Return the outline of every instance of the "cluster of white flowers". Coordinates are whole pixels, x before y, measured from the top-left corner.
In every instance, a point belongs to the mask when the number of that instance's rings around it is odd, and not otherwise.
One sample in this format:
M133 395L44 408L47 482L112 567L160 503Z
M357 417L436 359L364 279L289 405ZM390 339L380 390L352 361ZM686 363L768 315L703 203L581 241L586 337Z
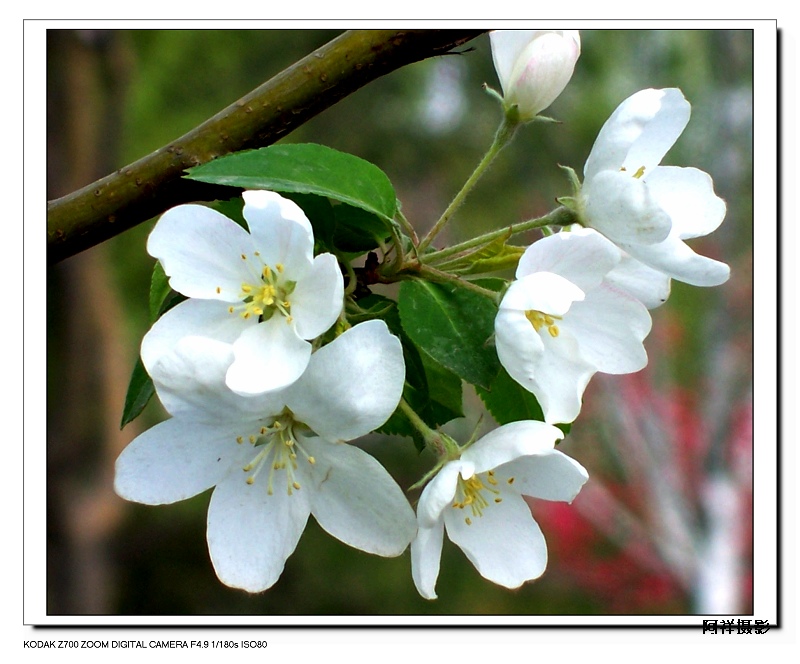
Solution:
M515 381L538 398L546 422L515 422L496 429L444 466L423 491L418 508L418 534L411 547L414 582L423 597L434 598L444 529L485 578L512 589L543 574L547 559L543 537L521 495L571 502L589 476L580 464L552 448L563 435L552 423L571 423L579 414L584 389L595 372L622 374L639 371L648 363L643 341L652 328L649 311L667 300L671 277L694 285L711 286L723 283L729 277L729 266L694 253L682 240L708 234L719 226L727 212L723 201L715 195L710 175L696 169L658 166L662 158L681 134L689 119L690 106L678 89L648 90L634 94L617 108L600 132L584 168L585 181L576 200L581 226L547 236L528 247L519 261L515 277L501 301L495 323L496 348L501 364ZM581 50L578 31L494 31L491 35L494 62L503 90L506 113L516 114L519 121L530 121L554 101L568 83Z
M589 477L584 467L554 448L564 434L554 424L572 422L579 414L584 389L595 372L622 374L640 370L648 363L643 343L651 328L650 310L668 298L670 278L701 285L721 284L729 275L726 265L694 254L682 240L709 233L721 223L726 205L715 196L710 177L701 171L657 165L688 122L689 105L678 90L643 90L622 103L604 126L586 163L584 183L574 199L580 225L543 238L527 248L501 301L495 322L496 351L509 375L539 400L546 421L512 421L465 447L448 443L419 499L416 517L402 490L378 461L349 442L382 426L399 405L405 384L404 349L383 321L375 319L350 327L343 314L343 276L335 255L315 255L311 223L296 204L271 191L246 191L243 214L250 231L203 205L181 205L163 214L148 240L148 252L160 261L173 289L188 298L160 317L142 341L141 357L170 419L141 434L121 453L116 466L115 490L125 499L153 505L181 501L212 488L206 534L212 563L222 583L256 593L276 583L311 514L329 534L358 549L384 556L398 556L410 545L412 576L420 595L434 599L445 530L485 578L512 589L543 574L548 559L545 540L523 496L571 502ZM581 49L578 31L496 31L491 36L495 64L505 96L503 107L521 121L531 121L559 95L569 80Z

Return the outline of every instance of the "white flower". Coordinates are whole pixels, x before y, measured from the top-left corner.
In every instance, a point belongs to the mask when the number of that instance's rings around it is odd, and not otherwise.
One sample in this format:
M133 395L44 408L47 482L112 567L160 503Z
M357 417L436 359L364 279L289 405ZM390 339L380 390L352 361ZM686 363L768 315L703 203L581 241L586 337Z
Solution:
M511 377L537 397L547 423L572 422L580 411L582 394L591 376L597 371L613 374L636 372L646 365L647 357L642 342L651 329L651 319L646 307L629 294L614 287L607 278L620 263L620 251L609 241L590 228L544 237L526 249L518 265L516 277L503 297L495 323L496 347L499 359Z
M481 575L492 582L510 588L516 588L526 581L537 578L544 572L547 562L547 552L545 540L523 496L571 502L589 477L586 470L573 459L554 449L554 443L564 436L556 427L538 421L521 421L507 424L491 432L464 451L459 459L447 462L422 492L417 509L418 533L411 547L413 579L420 594L427 599L434 599L445 529L450 540L459 546Z
M223 214L201 205L181 205L164 212L148 239L147 251L161 261L173 289L191 298L163 315L142 342L142 360L149 372L164 345L171 345L184 336L201 336L232 343L234 359L227 371L226 382L231 389L240 394L257 394L282 388L297 380L308 364L312 348L309 342L329 329L340 315L343 305L343 278L336 259L331 253L313 257L314 238L311 225L298 205L273 192L248 191L243 194L245 202L243 213L250 229L249 233Z
M351 546L383 556L398 556L412 540L416 527L413 512L400 488L376 460L359 448L340 442L361 436L381 425L393 412L401 396L405 373L401 345L382 321L371 321L355 326L313 354L304 375L285 391L249 397L234 394L224 384L225 372L231 360L231 346L212 339L187 337L156 361L152 375L161 401L173 417L138 436L122 453L116 462L115 491L125 499L153 505L181 501L214 487L208 511L207 537L211 560L222 583L256 593L271 587L279 577L289 555L293 552L311 513L325 531Z
M508 109L516 104L521 121L529 121L546 108L560 95L572 76L575 64L580 54L580 38L578 30L496 30L489 33L494 65L504 93L504 105Z
M674 89L647 89L636 93L620 104L602 128L584 167L584 182L579 199L581 222L601 232L636 260L677 280L700 286L719 285L728 279L730 270L726 264L698 255L682 241L709 234L721 224L727 211L724 201L715 195L711 177L699 169L659 165L661 160L683 131L689 120L691 108L680 90Z

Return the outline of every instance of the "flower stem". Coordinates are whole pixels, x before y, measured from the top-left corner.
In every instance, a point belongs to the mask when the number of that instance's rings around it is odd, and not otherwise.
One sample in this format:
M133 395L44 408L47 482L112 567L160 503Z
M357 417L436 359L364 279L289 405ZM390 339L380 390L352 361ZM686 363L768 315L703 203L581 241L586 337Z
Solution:
M513 235L551 225L562 226L569 225L577 221L574 213L564 206L560 206L542 217L536 218L501 228L463 242L429 254L425 256L426 263L436 262L467 250L490 242L504 235Z
M419 239L413 226L408 220L402 212L398 209L396 213L396 217L399 222L405 231L411 239L413 246L416 247L419 243Z
M436 454L437 458L443 458L447 456L448 452L446 443L443 435L431 429L420 417L406 401L404 398L401 398L398 407L406 416L414 427L421 435L424 441L426 447Z
M419 268L419 273L424 276L435 282L444 282L453 283L461 287L491 299L497 304L499 304L501 294L473 283L455 275L442 271L428 265L422 264Z
M445 226L453 215L460 207L469 193L483 174L492 163L502 148L511 141L520 122L511 119L505 115L496 133L492 144L476 168L439 219L424 238L420 242L418 246L418 252L420 256Z
M347 274L348 282L344 294L345 298L353 293L357 286L357 278L350 261L341 256L337 256L340 264L344 265Z

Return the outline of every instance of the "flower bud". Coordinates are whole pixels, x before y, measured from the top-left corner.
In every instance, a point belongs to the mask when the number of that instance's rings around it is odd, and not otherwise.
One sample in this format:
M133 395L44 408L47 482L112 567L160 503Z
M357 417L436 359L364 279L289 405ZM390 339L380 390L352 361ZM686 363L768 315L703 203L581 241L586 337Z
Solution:
M504 94L504 104L507 112L516 105L519 119L524 122L532 120L553 102L564 89L572 76L575 64L580 54L580 38L578 30L497 30L490 33L493 60Z

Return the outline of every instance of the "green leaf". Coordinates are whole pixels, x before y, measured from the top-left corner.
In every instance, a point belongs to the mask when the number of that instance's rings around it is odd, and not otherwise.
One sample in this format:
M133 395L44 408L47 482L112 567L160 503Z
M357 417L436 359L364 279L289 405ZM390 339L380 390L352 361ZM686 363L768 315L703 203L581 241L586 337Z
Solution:
M463 409L463 400L462 381L457 375L443 367L422 350L418 349L427 382L432 421L424 420L432 427L446 423L453 419L464 416Z
M497 423L502 425L517 421L526 420L544 421L543 411L535 396L512 379L505 369L502 367L488 390L477 386L476 391ZM571 424L557 424L565 434L569 432Z
M315 195L290 193L286 195L303 209L312 226L319 251L331 251L337 254L352 253L359 255L376 248L391 235L388 222L372 213L362 209L338 202L334 205L326 198Z
M151 283L149 297L149 307L151 323L153 323L168 310L187 298L185 296L172 290L167 277L160 262L156 261L151 278Z
M145 370L140 358L137 358L129 383L124 405L120 428L124 428L127 424L139 416L155 392L152 380ZM151 323L155 322L164 313L185 299L185 296L172 290L167 277L160 262L156 261L151 278L149 297L149 307Z
M156 261L151 278L149 297L149 310L151 323L155 322L159 316L162 305L171 291L168 278L160 262Z
M488 389L500 366L492 341L497 307L491 299L453 284L441 284L418 280L411 280L401 283L399 299L399 312L404 331L412 341L445 368L468 382Z
M387 176L376 166L358 157L320 145L308 143L274 145L259 149L231 154L188 170L186 177L204 182L255 189L311 194L327 197L367 211L387 221L394 217L397 207L395 191Z
M505 369L501 368L489 389L477 387L476 391L496 421L501 425L522 420L533 420L544 421L543 412L535 396L520 385L509 376Z
M124 428L127 424L139 416L155 392L155 390L152 380L146 371L142 363L141 359L138 359L132 373L127 392L121 420L120 429Z
M177 304L185 300L186 296L176 292L169 287L169 279L160 263L157 261L153 268L153 274L150 278L150 322L154 323L163 315L165 311L168 311Z
M335 226L333 235L335 247L340 251L349 252L364 253L376 248L390 237L391 232L386 221L372 213L360 208L345 204L341 204L333 206Z

